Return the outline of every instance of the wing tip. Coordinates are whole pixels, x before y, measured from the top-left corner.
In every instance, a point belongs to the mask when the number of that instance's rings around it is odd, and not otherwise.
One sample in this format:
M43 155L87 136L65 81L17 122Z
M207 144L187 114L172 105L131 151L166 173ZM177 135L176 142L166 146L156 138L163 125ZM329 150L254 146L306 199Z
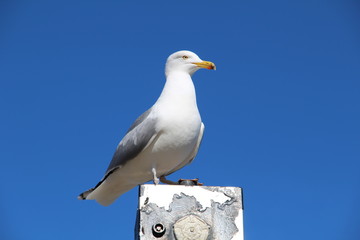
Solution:
M77 198L79 200L86 200L88 195L92 192L94 192L92 191L96 188L92 188L80 194Z

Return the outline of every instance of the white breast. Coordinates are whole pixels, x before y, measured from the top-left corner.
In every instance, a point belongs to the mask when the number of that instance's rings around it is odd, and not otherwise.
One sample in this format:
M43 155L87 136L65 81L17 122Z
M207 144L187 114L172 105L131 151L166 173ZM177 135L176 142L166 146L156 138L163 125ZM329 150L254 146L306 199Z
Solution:
M163 91L153 108L157 113L158 118L157 129L159 133L159 137L154 143L152 150L152 154L157 156L156 162L160 171L170 171L184 161L187 161L189 156L195 147L199 136L201 125L201 118L197 106L194 86L191 78L189 74L184 74L180 72L169 75Z

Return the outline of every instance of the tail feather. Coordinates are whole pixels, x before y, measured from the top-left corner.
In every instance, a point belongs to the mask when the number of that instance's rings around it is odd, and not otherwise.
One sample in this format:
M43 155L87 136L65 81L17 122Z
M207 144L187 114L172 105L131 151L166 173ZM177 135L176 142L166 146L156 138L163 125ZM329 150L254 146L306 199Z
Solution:
M128 181L128 176L124 176L119 173L119 171L114 171L119 168L115 168L106 175L95 187L88 190L80 194L78 197L79 200L96 200L100 205L107 206L113 203L119 196L135 187L145 181L140 182Z
M94 188L92 188L80 194L78 197L79 200L95 200L100 204L104 206L107 206L113 203L119 196L135 187L136 187L137 184L120 184L116 182L118 181L107 181L108 179L102 182ZM121 181L119 182L123 182L125 181Z

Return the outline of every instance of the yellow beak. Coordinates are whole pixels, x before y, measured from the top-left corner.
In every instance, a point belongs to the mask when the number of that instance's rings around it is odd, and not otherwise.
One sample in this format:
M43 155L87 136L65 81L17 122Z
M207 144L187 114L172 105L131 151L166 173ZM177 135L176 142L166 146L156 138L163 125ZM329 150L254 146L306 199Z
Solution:
M209 61L204 61L200 62L196 62L192 63L194 64L201 68L209 69L212 70L210 69L216 70L216 68L215 64Z

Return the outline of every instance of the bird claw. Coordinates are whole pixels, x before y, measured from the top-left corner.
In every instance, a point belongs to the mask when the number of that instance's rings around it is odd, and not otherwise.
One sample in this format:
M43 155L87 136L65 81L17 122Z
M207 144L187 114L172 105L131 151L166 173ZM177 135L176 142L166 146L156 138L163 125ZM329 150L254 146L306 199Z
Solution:
M157 185L161 182L160 181L159 178L154 178L153 181L154 184Z
M169 180L166 179L165 176L161 176L160 179L161 182L165 184L174 185L180 185L178 184L180 183L176 182Z

